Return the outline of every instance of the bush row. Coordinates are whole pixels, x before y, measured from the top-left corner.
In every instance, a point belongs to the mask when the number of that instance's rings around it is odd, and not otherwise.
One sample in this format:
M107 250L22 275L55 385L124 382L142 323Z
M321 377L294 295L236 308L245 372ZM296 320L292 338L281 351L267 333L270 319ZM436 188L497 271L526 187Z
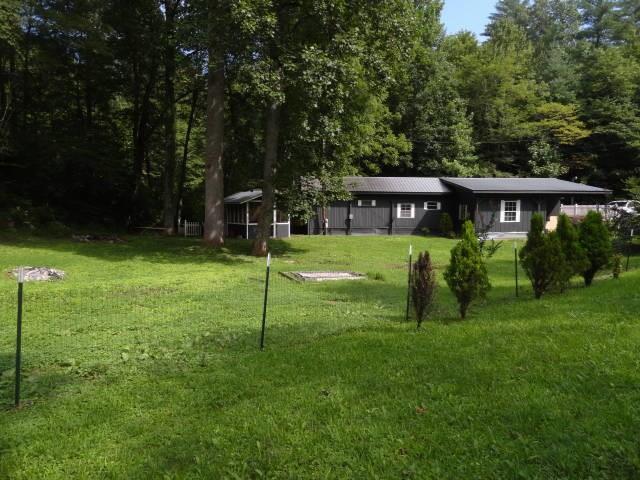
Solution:
M586 286L590 286L597 272L609 264L613 251L610 233L600 214L592 210L576 228L565 214L560 214L556 231L544 232L544 220L540 214L533 215L526 243L520 253L523 268L531 282L535 297L539 298L546 292L553 290L564 291L574 276L579 275L583 277Z
M526 243L520 252L522 266L531 282L535 297L539 298L546 292L553 289L563 292L574 276L581 275L586 286L590 286L597 272L612 261L614 277L619 275L621 268L621 255L613 255L611 235L600 214L590 211L577 228L566 215L561 213L556 231L548 232L544 231L544 218L539 214L533 215ZM444 273L445 281L457 300L461 318L465 318L469 307L475 300L484 298L491 287L489 280L485 259L491 249L484 249L471 221L463 223L461 239L452 249L449 263ZM413 265L410 288L418 329L432 310L436 287L435 273L429 252L423 252Z

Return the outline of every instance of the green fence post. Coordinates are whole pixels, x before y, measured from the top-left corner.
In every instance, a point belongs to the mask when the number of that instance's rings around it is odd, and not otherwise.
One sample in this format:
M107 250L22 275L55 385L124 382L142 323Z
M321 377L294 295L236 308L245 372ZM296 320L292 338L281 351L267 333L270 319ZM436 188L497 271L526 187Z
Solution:
M408 269L408 280L407 297L406 306L405 321L408 321L409 316L410 300L411 287L412 267L412 245L409 246Z
M18 287L17 310L17 323L16 346L15 369L15 380L14 403L15 407L19 409L20 403L21 369L21 348L22 326L23 298L24 268L20 267L18 271Z
M270 269L271 254L269 252L267 256L266 279L264 297L263 309L262 322L260 342L260 349L263 350L264 348L264 343L266 323L268 296Z
M629 271L631 251L633 247L633 243L634 229L631 229L630 232L629 242L628 245L627 252L626 271Z
M518 277L518 255L517 242L514 241L514 256L515 276L515 292L517 298L519 296Z

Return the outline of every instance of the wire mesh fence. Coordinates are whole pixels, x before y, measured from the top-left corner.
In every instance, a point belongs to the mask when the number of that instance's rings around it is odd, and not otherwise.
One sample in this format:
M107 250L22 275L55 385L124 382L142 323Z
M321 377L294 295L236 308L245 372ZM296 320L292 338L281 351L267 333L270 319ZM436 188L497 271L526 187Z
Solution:
M65 387L73 378L91 380L169 364L189 367L214 362L219 354L254 351L259 349L265 295L266 261L247 256L248 244L242 243L236 251L214 254L192 241L175 244L180 253L169 258L164 250L146 252L143 260L132 260L121 252L123 245L113 246L108 261L101 260L60 265L67 273L62 281L28 282L24 285L24 310L22 344L23 399L30 400ZM455 300L443 284L442 275L451 245L442 240L435 244L429 238L377 238L373 241L342 241L274 242L266 316L265 349L296 348L346 332L366 331L404 320L407 313L409 243L417 243L414 259L419 251L434 247L434 260L440 287L434 318L447 319L458 315ZM4 280L0 285L0 406L13 404L16 337L17 284ZM507 244L488 263L493 286L488 302L503 302L516 297L517 252ZM519 298L531 298L531 286L521 270ZM86 247L85 253L96 251Z
M111 374L124 374L154 362L194 364L206 362L221 352L255 350L259 347L265 288L266 262L244 257L195 268L177 265L175 272L167 275L167 266L150 263L143 272L128 272L126 264L119 263L93 272L71 268L63 281L27 282L24 286L24 316L22 338L23 399L33 399L65 385L70 378L79 377L89 380ZM266 316L265 349L300 345L342 332L363 329L390 320L402 320L405 314L407 262L406 249L398 249L391 262L363 252L347 253L328 249L308 255L289 250L275 251L271 265L270 284ZM3 284L0 306L0 404L7 405L13 401L16 334L16 284Z

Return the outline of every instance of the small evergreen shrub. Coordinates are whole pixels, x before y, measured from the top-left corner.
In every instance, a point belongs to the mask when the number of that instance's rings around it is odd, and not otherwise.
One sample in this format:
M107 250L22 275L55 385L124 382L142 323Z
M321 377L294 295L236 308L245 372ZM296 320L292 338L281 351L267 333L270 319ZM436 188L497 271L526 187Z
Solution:
M623 258L622 254L618 253L617 253L612 256L612 274L614 279L619 279L622 269L622 262Z
M603 221L601 214L594 211L589 211L579 227L579 242L585 252L588 261L587 265L582 274L586 286L590 286L596 273L609 263L610 257L612 253L612 243L609 231Z
M533 214L531 221L530 230L527 236L527 242L520 252L522 266L531 282L535 298L539 299L546 292L558 284L570 275L570 268L563 254L559 237L555 232L548 234L544 232L544 220L540 214Z
M444 212L440 215L439 224L439 229L441 234L446 237L450 238L454 236L453 221L451 216L448 212Z
M465 318L468 309L472 302L480 298L484 298L490 287L487 270L478 242L472 222L467 220L463 225L461 241L451 250L450 262L444 274L445 280L458 301L461 318Z
M559 216L556 232L567 265L560 274L558 280L558 285L561 291L564 291L573 276L581 274L588 266L588 261L586 254L579 241L579 233L569 217L564 213Z
M436 288L436 276L430 256L429 252L425 251L424 253L420 253L417 260L413 265L413 269L411 281L411 291L414 309L416 314L417 328L420 328L424 318L428 316L431 311L433 306Z

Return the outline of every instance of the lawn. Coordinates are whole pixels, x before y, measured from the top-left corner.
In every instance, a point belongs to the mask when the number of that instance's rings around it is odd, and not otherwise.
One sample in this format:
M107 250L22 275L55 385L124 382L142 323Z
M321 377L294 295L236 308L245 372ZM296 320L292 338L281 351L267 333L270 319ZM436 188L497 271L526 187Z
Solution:
M90 243L7 235L0 237L0 271L19 265L44 265L66 270L67 278L59 283L25 284L24 353L24 404L20 410L11 409L16 283L3 274L0 278L0 471L1 479L148 478L640 478L640 258L632 258L633 269L616 282L605 271L588 290L577 281L567 292L534 300L523 275L520 297L514 296L512 243L507 243L488 264L493 287L486 301L472 306L468 320L458 321L455 304L441 277L453 240L418 237L299 237L275 243L265 352L258 349L264 281L264 260L248 256L249 244L231 241L223 251L213 252L186 238L130 237L122 244ZM415 250L429 249L436 262L440 286L434 318L419 331L404 321L406 294L406 253L410 242ZM347 269L367 274L368 279L317 284L298 283L279 275L281 271Z

